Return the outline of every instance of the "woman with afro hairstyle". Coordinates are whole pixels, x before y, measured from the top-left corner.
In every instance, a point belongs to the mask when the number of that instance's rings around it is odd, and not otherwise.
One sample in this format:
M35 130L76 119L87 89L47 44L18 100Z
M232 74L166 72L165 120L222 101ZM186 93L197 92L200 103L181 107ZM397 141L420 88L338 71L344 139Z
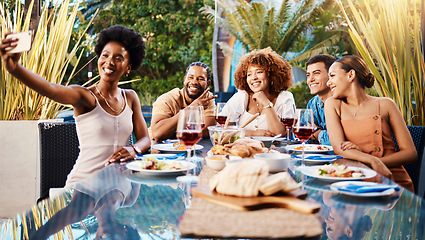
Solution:
M234 122L240 125L245 123L256 114L260 114L256 119L246 126L246 136L273 136L279 134L286 134L285 126L281 122L277 112L281 111L285 105L295 109L295 104L293 94L286 90L292 86L292 69L289 63L269 47L261 50L255 50L241 57L234 73L235 85L239 91L227 102L223 110L226 115L230 114L230 122Z
M150 147L150 143L147 126L142 114L139 100L137 94L132 90L118 88L118 83L122 75L139 68L145 56L145 46L141 36L132 29L117 25L103 30L100 33L95 47L95 51L98 57L98 68L100 79L96 85L87 88L76 85L65 86L48 82L42 77L25 68L18 63L21 53L9 53L10 49L16 47L17 39L4 38L1 43L0 50L4 66L17 79L40 94L62 104L73 106L80 151L78 158L66 181L66 187L71 187L85 178L109 164L115 162L123 162L135 158L137 153L146 152ZM133 132L137 141L134 145L127 146L128 139Z
M335 153L349 159L356 160L370 166L376 171L388 178L394 179L396 183L413 192L414 190L412 181L402 165L417 161L417 155L413 141L401 113L393 100L389 98L373 97L367 94L365 89L373 86L374 78L363 58L347 55L334 62L329 69L329 79L327 84L331 89L333 96L325 101L325 114L329 137ZM395 145L392 139L392 133L398 144L400 151L396 152Z

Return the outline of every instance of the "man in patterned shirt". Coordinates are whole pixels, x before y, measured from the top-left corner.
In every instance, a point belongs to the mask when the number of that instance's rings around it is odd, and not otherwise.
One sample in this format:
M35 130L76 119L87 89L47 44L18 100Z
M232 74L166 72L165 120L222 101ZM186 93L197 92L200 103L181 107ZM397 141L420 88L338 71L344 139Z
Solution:
M311 57L306 63L307 67L307 83L310 89L310 93L316 95L309 101L307 105L307 109L313 109L314 121L317 129L311 138L311 140L315 140L324 145L331 145L328 135L326 125L324 109L324 103L326 99L332 96L332 93L327 85L328 78L328 72L329 68L336 59L332 56L322 54Z

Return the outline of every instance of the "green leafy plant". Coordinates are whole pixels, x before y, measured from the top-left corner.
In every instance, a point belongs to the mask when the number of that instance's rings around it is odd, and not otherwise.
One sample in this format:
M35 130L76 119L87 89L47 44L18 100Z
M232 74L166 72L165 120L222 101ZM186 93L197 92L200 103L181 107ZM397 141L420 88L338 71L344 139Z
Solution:
M65 79L66 71L72 62L76 67L82 55L77 56L79 39L70 51L68 50L71 36L79 5L74 3L71 8L68 0L66 0L50 9L45 5L43 8L30 51L22 53L20 63L28 69L42 76L48 81L52 83L67 85L74 74L76 68L72 68L71 73L67 79ZM6 71L5 67L1 64L0 91L0 120L25 120L48 119L55 118L62 106L30 89L21 83ZM1 37L4 38L5 34L13 30L20 32L29 30L29 26L31 14L32 2L25 18L23 5L17 2L14 11L16 14L11 13L3 2L0 6L1 15L0 20L1 27L0 32Z
M243 47L248 51L270 47L279 54L286 58L289 52L295 52L299 54L305 53L310 50L323 53L331 46L336 44L340 39L339 35L334 35L312 46L308 45L308 40L304 39L305 32L322 12L332 4L332 1L326 0L312 1L314 0L306 0L298 2L287 0L282 0L280 6L276 6L274 1L253 1L237 0L231 1L221 0L217 0L218 6L218 10L213 10L210 6L206 6L200 10L211 19L215 19L217 23L243 44ZM225 45L225 43L221 43L221 46Z
M297 108L306 108L309 100L314 96L310 94L310 90L308 86L306 81L302 81L294 85L289 89L288 90L293 94L294 98Z
M420 0L406 0L402 1L396 0L375 1L371 0L359 0L355 2L362 5L362 12L355 6L353 0L346 0L349 6L345 7L342 2L339 0L337 1L347 20L350 35L360 54L366 62L378 81L374 86L379 96L390 97L395 101L408 125L425 125L425 108L424 110L425 86L424 78L425 74L425 62L422 48L424 41L421 36L420 20L420 8L421 4ZM352 15L351 19L347 16L346 10L351 10Z
M146 46L146 57L140 69L130 73L130 79L139 78L143 80L133 83L132 88L141 90L140 97L146 92L152 93L152 96L157 96L157 92L165 92L175 87L174 83L174 79L180 76L184 75L186 68L191 62L200 61L204 62L212 68L211 61L212 38L214 29L205 16L198 11L205 3L212 4L213 0L195 0L179 1L159 0L155 1L141 0L115 0L110 8L100 10L98 18L94 20L93 28L97 31L115 24L119 24L133 28L143 36ZM183 77L179 79L181 87L183 84Z

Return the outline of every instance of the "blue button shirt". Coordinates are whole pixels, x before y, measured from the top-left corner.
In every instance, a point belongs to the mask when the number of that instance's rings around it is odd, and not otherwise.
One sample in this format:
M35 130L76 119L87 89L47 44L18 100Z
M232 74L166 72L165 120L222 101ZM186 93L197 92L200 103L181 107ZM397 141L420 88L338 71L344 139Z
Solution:
M328 135L326 125L325 115L324 108L324 104L317 94L309 101L307 105L307 109L312 109L313 111L315 125L321 130L318 136L319 143L325 145L331 145Z

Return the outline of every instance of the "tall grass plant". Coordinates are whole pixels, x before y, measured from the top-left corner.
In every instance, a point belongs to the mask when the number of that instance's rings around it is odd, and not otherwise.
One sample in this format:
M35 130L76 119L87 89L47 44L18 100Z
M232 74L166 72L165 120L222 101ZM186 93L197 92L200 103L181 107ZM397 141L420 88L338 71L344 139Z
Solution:
M344 6L342 0L337 0L340 7L343 12L348 23L349 33L359 52L377 79L374 88L380 96L392 98L398 106L405 120L406 124L411 125L425 125L425 110L424 106L425 90L425 84L424 80L425 70L425 63L422 48L424 42L421 31L420 0L387 0L383 1L375 0L357 0L356 3L361 5L365 11L359 11L354 4L354 0L345 0L349 5ZM346 11L351 11L353 18L349 18Z
M77 52L79 49L80 38L72 49L68 50L73 29L78 10L78 3L73 3L71 7L69 0L65 0L49 9L47 3L43 6L38 26L32 43L32 47L30 51L22 53L20 63L28 69L40 75L50 82L59 84L68 85L82 56L82 51L77 57ZM58 113L62 106L30 89L20 82L7 72L2 63L1 67L0 86L0 120L28 120L49 119L56 118ZM0 5L0 35L3 40L6 33L12 31L20 32L29 30L29 25L33 3L32 1L25 16L24 11L24 6L17 0L14 9L8 9L7 4L3 2ZM70 76L65 79L65 74L69 66L72 70Z

